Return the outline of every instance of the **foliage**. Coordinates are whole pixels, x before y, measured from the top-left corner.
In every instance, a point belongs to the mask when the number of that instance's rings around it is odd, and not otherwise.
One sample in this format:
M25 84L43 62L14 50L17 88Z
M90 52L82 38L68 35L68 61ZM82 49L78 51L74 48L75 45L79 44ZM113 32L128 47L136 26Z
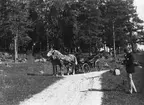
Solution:
M28 3L24 3L20 1L16 0L10 1L12 0L7 0L6 2L5 0L0 4L2 5L1 8L1 15L2 13L1 17L3 21L3 23L1 25L1 32L3 36L0 36L4 39L10 40L9 45L13 42L15 37L19 38L18 39L23 46L24 45L27 41L26 36L27 38L27 33L32 30L31 27L32 23L31 22L28 18L29 18L29 11L28 7L29 7ZM24 40L20 40L19 39L26 39L24 42Z
M28 39L26 33L31 39L32 43L42 43L43 49L45 49L51 45L54 45L55 48L60 50L66 47L70 50L74 50L74 47L80 46L83 49L87 49L96 51L100 49L104 44L111 48L113 47L113 33L115 33L115 41L116 49L122 48L128 43L135 43L139 37L134 35L133 32L139 32L138 35L143 36L142 30L143 26L141 24L143 21L139 19L139 18L136 12L136 9L133 4L133 0L95 0L91 1L87 0L81 0L77 1L73 0L30 0L20 1L16 0L10 1L11 0L5 1L5 0L1 3L0 10L1 8L0 17L1 17L0 24L0 29L1 37L5 37L5 40L12 40L8 42L11 43L15 35L19 34L18 35L20 43L19 42L20 46L24 46L24 42L30 42L30 41L23 41ZM30 33L31 28L34 30ZM114 30L113 28L114 25Z

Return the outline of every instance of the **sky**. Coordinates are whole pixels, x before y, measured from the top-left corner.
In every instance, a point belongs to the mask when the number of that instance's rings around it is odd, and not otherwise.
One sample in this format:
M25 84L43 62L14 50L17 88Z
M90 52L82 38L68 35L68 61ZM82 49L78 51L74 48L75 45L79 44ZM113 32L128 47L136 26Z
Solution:
M144 0L134 0L134 5L137 6L137 11L139 18L143 20L144 22Z

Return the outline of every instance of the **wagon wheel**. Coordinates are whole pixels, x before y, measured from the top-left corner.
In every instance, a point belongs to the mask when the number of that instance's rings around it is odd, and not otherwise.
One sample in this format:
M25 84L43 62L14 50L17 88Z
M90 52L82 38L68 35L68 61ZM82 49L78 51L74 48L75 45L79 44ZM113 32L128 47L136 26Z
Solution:
M80 64L79 64L75 66L76 73L80 72L79 68L80 70Z
M90 66L86 63L85 62L82 66L82 69L84 73L89 72L90 72Z

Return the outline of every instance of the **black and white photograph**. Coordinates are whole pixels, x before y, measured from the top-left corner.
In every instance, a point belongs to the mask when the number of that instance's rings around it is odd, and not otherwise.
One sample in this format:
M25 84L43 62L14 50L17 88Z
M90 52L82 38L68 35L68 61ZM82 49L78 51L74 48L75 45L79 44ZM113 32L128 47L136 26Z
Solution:
M144 0L0 0L0 105L144 105Z

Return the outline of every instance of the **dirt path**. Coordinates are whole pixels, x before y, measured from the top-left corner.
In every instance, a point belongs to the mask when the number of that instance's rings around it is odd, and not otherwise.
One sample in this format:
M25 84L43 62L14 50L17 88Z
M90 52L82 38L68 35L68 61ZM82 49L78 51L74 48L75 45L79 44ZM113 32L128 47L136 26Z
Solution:
M102 74L108 71L103 71L99 72L94 72L85 74L81 74L72 76L65 76L67 77L55 83L41 92L35 95L29 99L26 100L22 102L20 102L20 105L101 105L102 102L101 99L103 96L103 92L99 91L96 91L97 89L101 89L101 74ZM96 90L95 91L91 91L94 90Z

